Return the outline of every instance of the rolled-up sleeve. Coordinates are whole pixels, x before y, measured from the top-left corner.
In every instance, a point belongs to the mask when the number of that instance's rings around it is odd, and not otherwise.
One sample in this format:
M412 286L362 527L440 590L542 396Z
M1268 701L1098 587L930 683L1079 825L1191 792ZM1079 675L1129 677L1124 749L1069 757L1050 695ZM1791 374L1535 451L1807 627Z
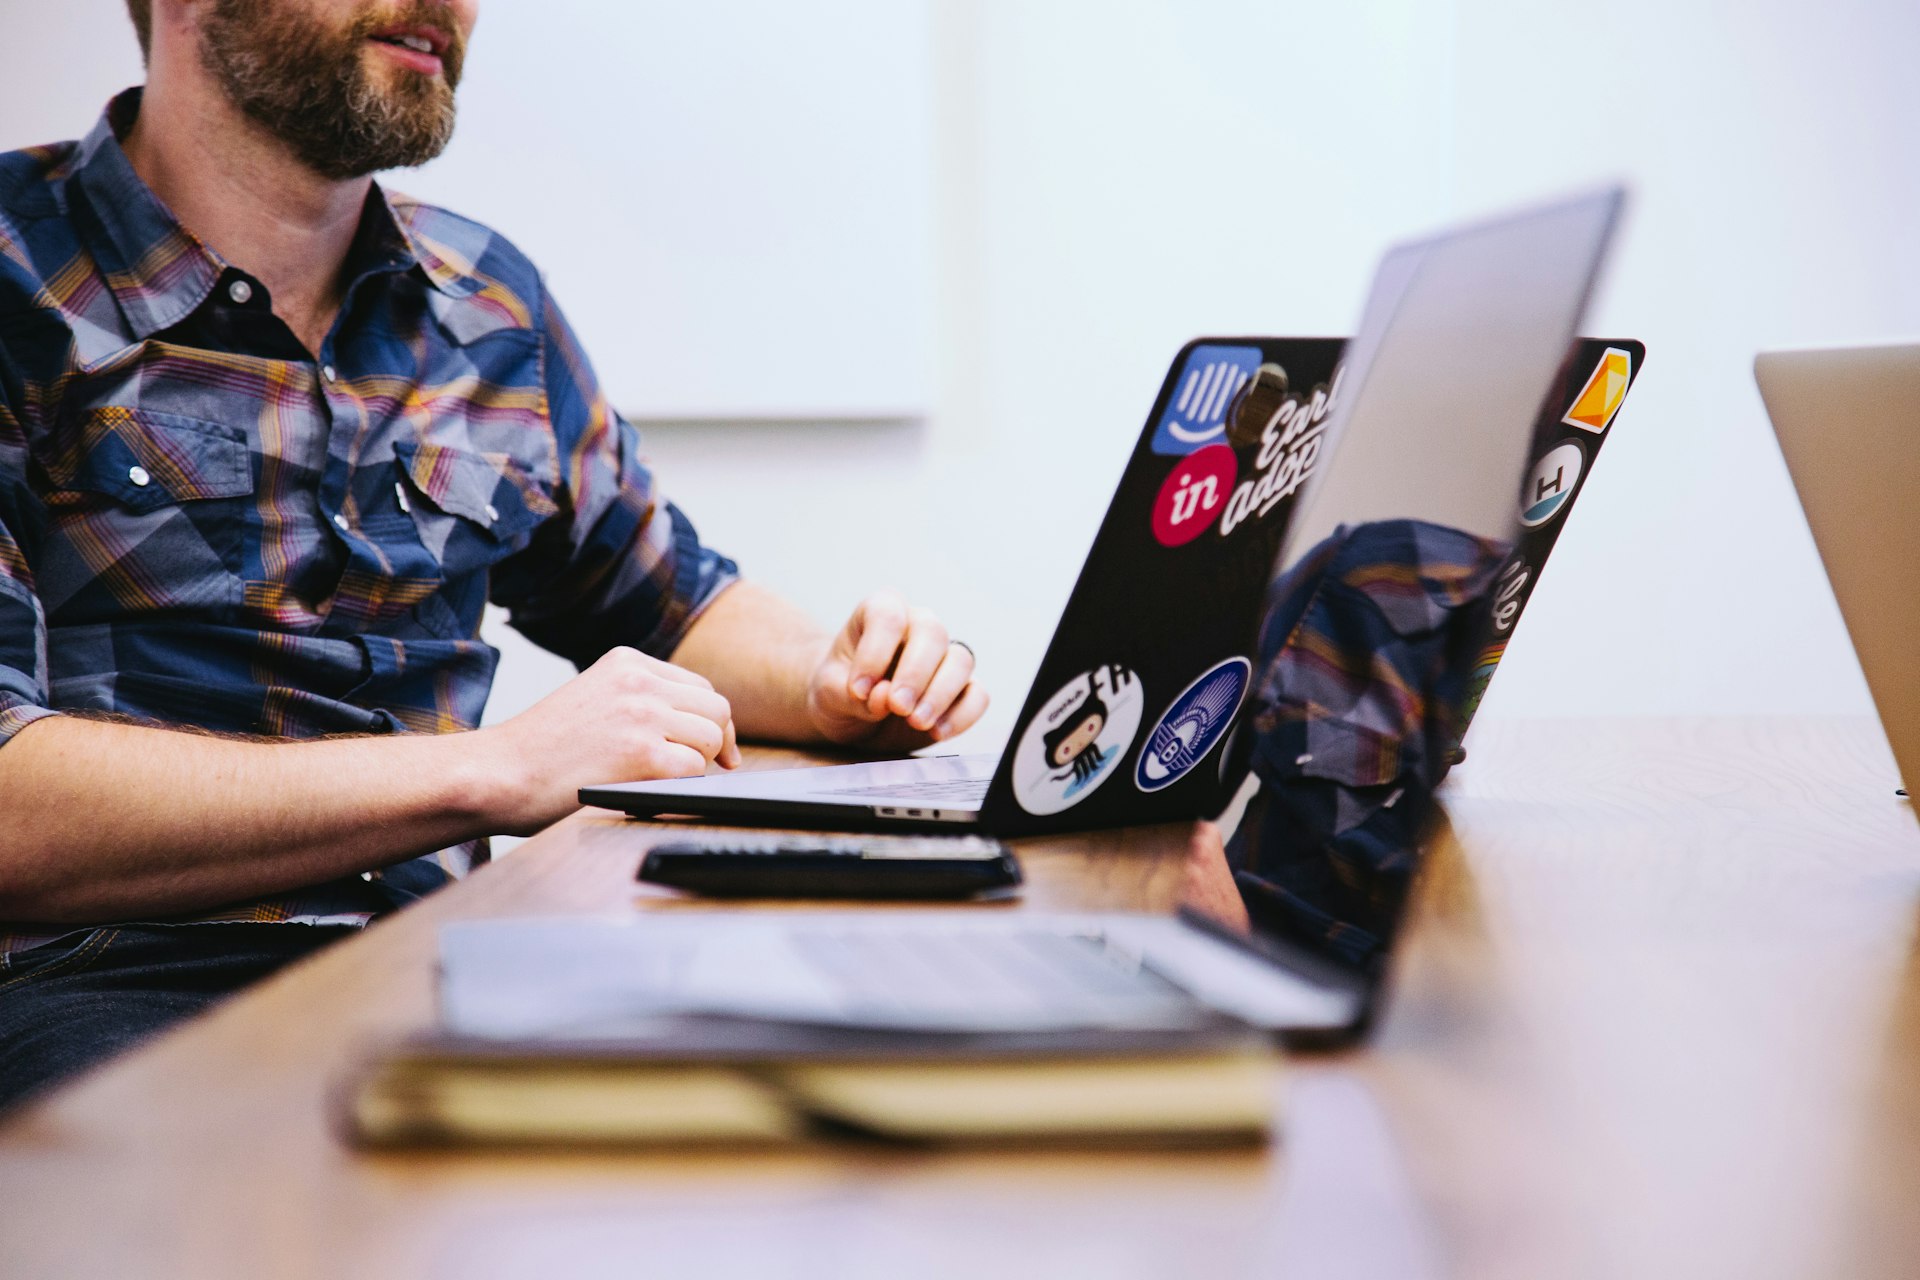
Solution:
M32 569L20 541L29 509L34 502L26 482L26 441L21 427L7 400L4 378L0 378L0 748L27 724L50 715L45 612L35 591Z
M702 543L689 518L660 493L654 474L641 458L639 432L611 408L575 335L557 306L543 291L540 316L549 415L557 446L560 514L543 527L526 549L496 567L491 598L508 609L514 626L533 641L584 668L614 646L629 646L668 659L705 606L739 575L735 563Z

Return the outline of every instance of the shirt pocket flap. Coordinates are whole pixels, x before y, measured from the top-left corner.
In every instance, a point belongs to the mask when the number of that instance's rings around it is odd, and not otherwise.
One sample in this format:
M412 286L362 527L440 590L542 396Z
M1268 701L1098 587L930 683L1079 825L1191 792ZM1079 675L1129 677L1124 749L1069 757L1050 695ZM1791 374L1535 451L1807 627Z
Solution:
M110 496L134 511L145 512L186 501L240 497L254 491L249 447L243 431L228 425L120 405L94 409L86 415L75 447L67 457L56 459L47 467L55 488L93 492Z
M1380 786L1394 781L1401 772L1401 738L1343 720L1322 720L1309 723L1307 730L1308 750L1297 757L1295 762L1301 774L1351 787Z
M514 461L429 443L404 440L395 442L396 459L404 479L414 492L443 512L464 518L503 539L524 533L558 510L554 500Z
M1350 788L1377 787L1397 780L1402 770L1401 737L1327 714L1323 709L1296 705L1276 713L1271 710L1257 714L1255 725L1260 735L1255 748L1255 771L1270 784L1282 784L1294 778L1314 779Z

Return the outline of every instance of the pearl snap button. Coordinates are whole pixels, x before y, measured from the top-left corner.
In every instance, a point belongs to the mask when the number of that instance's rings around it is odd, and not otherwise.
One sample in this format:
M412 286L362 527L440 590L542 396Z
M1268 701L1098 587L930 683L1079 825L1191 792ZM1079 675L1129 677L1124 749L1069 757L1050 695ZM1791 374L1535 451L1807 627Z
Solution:
M488 504L484 509L489 523L498 522L499 514L495 506Z
M143 467L135 465L128 471L128 477L131 483L137 487L145 487L150 483L151 479L150 473Z
M337 513L332 518L334 524L343 532L349 530L349 524L347 518L342 514Z
M335 368L329 364L322 367L322 373L325 380L330 384L337 382L337 374Z
M396 481L395 490L398 505L402 512L410 514L411 508L404 486Z
M243 305L249 302L254 294L250 284L244 280L235 280L230 284L228 292L231 299L234 303Z

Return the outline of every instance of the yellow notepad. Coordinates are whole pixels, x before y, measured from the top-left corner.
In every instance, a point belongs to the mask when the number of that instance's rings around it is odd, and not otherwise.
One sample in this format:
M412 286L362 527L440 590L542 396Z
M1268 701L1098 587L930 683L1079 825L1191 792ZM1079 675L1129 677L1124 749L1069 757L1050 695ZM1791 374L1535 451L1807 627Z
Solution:
M856 1033L769 1027L758 1033L735 1025L718 1036L630 1044L503 1043L434 1037L407 1042L376 1058L350 1081L340 1100L344 1125L353 1140L370 1145L502 1143L565 1144L785 1143L829 1136L905 1142L1037 1142L1246 1143L1266 1140L1275 1123L1279 1061L1269 1040L1249 1033L1082 1033L994 1037Z

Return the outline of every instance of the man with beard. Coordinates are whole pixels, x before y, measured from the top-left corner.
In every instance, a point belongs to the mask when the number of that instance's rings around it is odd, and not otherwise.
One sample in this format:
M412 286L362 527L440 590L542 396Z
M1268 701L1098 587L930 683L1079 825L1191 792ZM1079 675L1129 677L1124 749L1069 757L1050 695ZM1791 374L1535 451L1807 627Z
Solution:
M638 436L609 406L576 339L527 258L481 225L382 189L369 174L429 160L447 144L474 0L128 0L149 66L146 86L118 96L85 140L0 155L0 922L0 1104L54 1081L440 885L484 857L488 833L535 831L572 810L579 785L733 767L736 736L907 749L960 733L985 709L970 655L932 616L887 593L868 598L831 637L703 544L640 459ZM529 636L580 665L583 673L515 719L477 729L497 654L476 636L489 597Z

